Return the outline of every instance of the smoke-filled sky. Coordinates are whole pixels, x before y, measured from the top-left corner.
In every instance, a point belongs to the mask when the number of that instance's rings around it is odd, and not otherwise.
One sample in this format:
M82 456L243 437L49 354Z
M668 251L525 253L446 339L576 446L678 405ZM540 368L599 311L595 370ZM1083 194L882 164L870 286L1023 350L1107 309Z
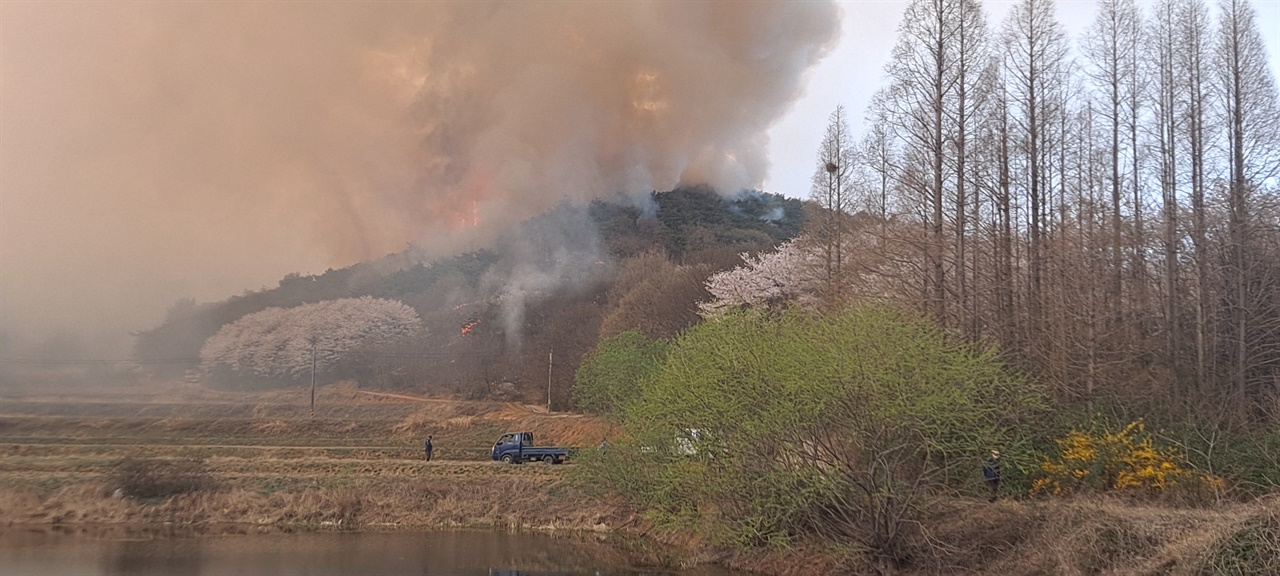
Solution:
M0 351L65 330L82 336L98 356L122 356L128 349L127 331L153 327L175 300L189 296L205 302L273 284L288 272L315 273L418 245L441 253L478 246L492 233L563 200L632 195L702 181L727 189L748 186L804 197L827 116L841 102L858 118L879 85L905 1L670 1L200 2L0 2ZM1280 0L1253 0L1274 62L1280 62ZM1060 3L1059 14L1074 36L1092 20L1093 0ZM985 3L995 28L1013 1Z
M5 2L0 5L0 316L11 339L67 328L99 338L103 327L146 328L158 323L165 309L179 297L213 300L270 284L290 271L317 272L402 250L411 243L444 253L481 242L486 235L568 199L630 195L701 181L730 190L761 184L768 168L766 131L802 92L805 74L839 39L839 9L831 2L318 2Z

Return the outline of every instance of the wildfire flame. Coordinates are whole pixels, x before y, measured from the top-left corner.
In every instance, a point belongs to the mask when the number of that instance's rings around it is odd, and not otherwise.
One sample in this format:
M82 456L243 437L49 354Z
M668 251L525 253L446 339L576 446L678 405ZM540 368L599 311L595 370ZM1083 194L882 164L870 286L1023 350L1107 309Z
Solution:
M469 175L446 210L448 221L454 222L453 226L457 229L480 226L479 209L479 202L489 197L491 179L489 175L481 171Z
M465 335L471 332L473 328L481 322L478 320L473 320L463 325L461 329L461 335Z

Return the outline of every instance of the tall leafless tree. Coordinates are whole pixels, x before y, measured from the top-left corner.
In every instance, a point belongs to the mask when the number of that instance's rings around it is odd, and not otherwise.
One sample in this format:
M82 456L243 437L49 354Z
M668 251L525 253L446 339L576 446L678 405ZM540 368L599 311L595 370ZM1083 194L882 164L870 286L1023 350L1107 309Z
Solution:
M1162 283L1163 295L1161 309L1165 349L1164 355L1175 380L1171 388L1177 400L1182 396L1177 380L1180 374L1179 305L1179 223L1178 176L1179 160L1177 140L1185 125L1183 110L1188 93L1185 78L1180 77L1175 62L1181 46L1178 40L1176 0L1162 0L1156 8L1148 36L1152 40L1147 52L1156 69L1153 88L1155 132L1159 154L1159 181L1162 203L1162 236L1163 266Z
M1227 200L1228 267L1230 283L1226 300L1232 328L1233 358L1231 379L1238 409L1243 411L1249 394L1251 365L1250 324L1258 320L1251 317L1261 296L1256 292L1257 286L1250 277L1254 229L1257 225L1257 194L1264 184L1280 171L1280 109L1277 105L1276 85L1268 65L1266 52L1252 6L1244 0L1222 0L1216 59L1222 101L1220 110L1227 134L1226 147L1228 161Z
M945 319L946 289L944 255L944 184L947 179L945 169L949 128L945 120L949 98L953 97L957 67L954 48L958 35L960 0L912 0L906 7L899 29L899 39L887 69L893 84L892 114L891 119L902 138L908 158L918 159L927 167L910 180L921 195L926 234L923 243L926 269L925 282L929 310L940 319Z
M1122 309L1124 260L1123 251L1125 244L1122 232L1122 202L1123 190L1121 134L1125 121L1122 115L1128 89L1137 72L1134 65L1135 40L1133 36L1138 15L1134 0L1103 0L1099 3L1096 18L1086 37L1085 54L1089 63L1088 74L1095 88L1103 97L1103 105L1099 109L1109 131L1110 207L1112 265L1109 295L1113 315Z
M878 243L903 298L970 338L995 338L1010 357L1071 398L1111 394L1156 398L1170 407L1218 401L1249 417L1270 399L1280 417L1280 107L1248 0L1219 0L1220 25L1215 28L1204 0L1157 0L1146 23L1134 0L1104 0L1084 42L1084 66L1074 64L1051 0L1023 0L1010 11L999 42L987 42L981 7L971 0L913 0L905 13L885 88L876 95L858 151L860 199L880 221Z
M855 207L854 188L857 154L844 106L838 106L830 115L825 134L818 151L817 164L812 180L810 199L817 208L809 217L810 237L818 243L822 256L823 269L820 273L826 287L824 297L835 298L839 296L838 286L842 277L845 258L844 252L849 228L850 216Z
M1044 262L1043 243L1045 228L1044 216L1048 174L1045 165L1056 143L1047 140L1047 125L1054 116L1053 105L1061 101L1060 92L1064 89L1068 50L1065 33L1056 18L1053 0L1023 0L1013 8L1004 26L1006 58L1006 81L1011 102L1011 118L1018 132L1019 151L1025 159L1026 171L1020 178L1022 187L1026 190L1028 206L1027 229L1029 238L1027 259L1029 272L1027 295L1028 332L1033 339L1040 328Z
M1190 165L1188 177L1190 187L1192 256L1194 268L1194 331L1197 391L1201 396L1209 393L1210 356L1209 352L1210 300L1210 253L1206 199L1206 188L1209 142L1213 136L1208 119L1209 54L1211 29L1209 13L1203 0L1173 0L1175 4L1175 35L1178 45L1174 55L1173 72L1175 79L1180 78L1185 82L1185 109L1181 114L1184 125L1180 138Z

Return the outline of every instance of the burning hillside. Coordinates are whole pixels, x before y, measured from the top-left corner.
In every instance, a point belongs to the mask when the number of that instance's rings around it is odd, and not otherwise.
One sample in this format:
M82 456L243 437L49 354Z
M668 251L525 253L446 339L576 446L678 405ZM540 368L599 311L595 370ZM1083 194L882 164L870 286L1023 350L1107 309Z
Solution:
M215 303L176 307L162 325L138 334L136 358L155 372L169 370L176 376L189 367L174 359L195 358L206 340L223 325L268 307L293 308L305 303L368 295L402 302L418 313L424 329L409 339L360 351L341 366L321 366L320 382L355 377L364 386L470 397L487 396L496 383L511 382L544 401L549 367L558 403L567 402L569 386L581 354L594 345L601 330L655 329L665 338L696 320L696 301L706 295L701 283L712 272L738 263L738 253L764 250L799 233L803 215L799 201L757 192L728 200L706 189L685 189L649 196L657 214L650 215L633 205L597 202L589 206L563 204L510 230L492 248L433 260L413 251L315 276L289 275L276 288L246 294ZM288 386L293 381L286 379L263 386ZM244 382L227 382L218 385L245 386Z
M3 311L11 336L39 326L95 320L135 329L161 318L155 304L189 296L206 300L260 285L288 270L314 270L376 259L412 244L435 256L485 246L495 235L565 200L633 198L686 183L707 183L728 191L759 185L766 174L766 131L801 92L804 73L832 46L840 28L835 2L508 2L482 0L465 2L347 3L29 3L6 5L3 24L2 149L6 209L0 216L0 257L14 273L5 276ZM83 282L83 270L93 270L94 283Z

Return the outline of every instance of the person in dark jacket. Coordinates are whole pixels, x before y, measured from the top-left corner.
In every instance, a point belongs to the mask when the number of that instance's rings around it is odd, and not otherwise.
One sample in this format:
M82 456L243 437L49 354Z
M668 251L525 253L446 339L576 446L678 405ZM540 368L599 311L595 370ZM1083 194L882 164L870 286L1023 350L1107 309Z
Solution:
M999 450L991 450L991 456L983 465L983 473L984 479L989 491L989 501L994 503L997 499L999 486L1002 474L1000 455Z
M432 440L432 436L428 435L426 439L424 447L425 451L425 461L429 462L432 458L433 447Z

